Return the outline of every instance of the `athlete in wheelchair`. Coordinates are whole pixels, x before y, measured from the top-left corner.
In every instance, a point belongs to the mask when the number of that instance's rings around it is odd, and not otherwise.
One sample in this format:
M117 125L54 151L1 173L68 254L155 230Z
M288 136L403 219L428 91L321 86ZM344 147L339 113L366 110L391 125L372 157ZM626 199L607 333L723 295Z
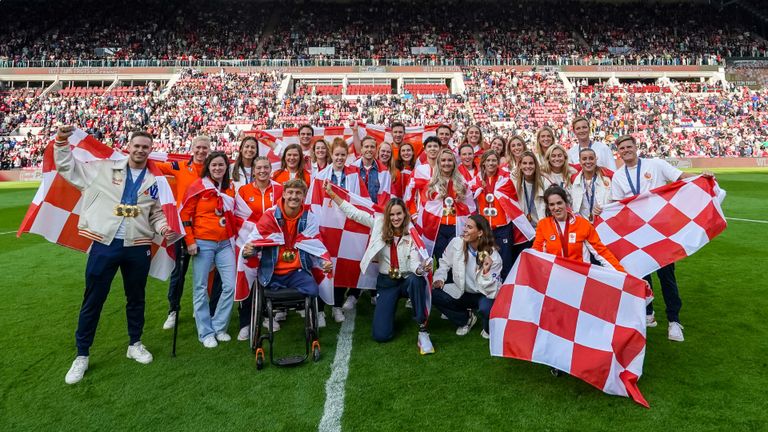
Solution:
M317 317L317 299L319 288L311 268L318 267L328 274L332 269L328 253L320 238L318 223L314 215L303 207L308 186L301 180L295 179L284 183L282 199L262 215L242 252L244 259L258 258L257 278L254 283L253 307L250 328L251 346L256 355L257 369L262 369L264 362L263 340L268 341L270 349L270 360L274 365L287 366L303 363L311 354L314 361L319 360L320 350ZM274 339L273 323L275 311L297 309L305 311L305 354L274 359L272 346ZM265 315L269 324L266 333L262 334L260 323Z

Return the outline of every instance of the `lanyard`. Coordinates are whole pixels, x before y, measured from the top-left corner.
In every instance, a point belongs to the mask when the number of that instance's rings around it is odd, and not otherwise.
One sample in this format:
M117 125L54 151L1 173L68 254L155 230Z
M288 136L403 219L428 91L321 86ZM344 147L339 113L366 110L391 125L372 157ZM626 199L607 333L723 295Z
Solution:
M563 256L568 258L568 240L567 236L569 231L569 223L570 215L566 215L565 226L564 233L561 229L559 222L553 217L553 220L555 224L561 244Z
M240 168L245 179L246 180L245 184L247 184L251 183L253 179L253 175L246 171L245 167L243 167L241 166Z
M593 209L595 198L595 187L596 173L592 176L591 184L588 188L587 183L582 173L582 180L585 192L585 195L589 204L589 214L591 217ZM591 188L591 192L589 191Z
M638 162L636 168L636 181L637 189L635 189L635 185L633 183L627 166L625 164L625 172L631 191L633 195L638 195L640 192L640 181L641 163L642 159L638 159Z
M146 167L143 169L135 181L133 179L132 172L130 167L126 167L127 170L126 183L121 199L121 204L133 205L137 205L138 195L138 191L140 188L147 170Z
M523 186L526 206L526 215L530 218L531 213L535 196L534 195L533 188L533 184L532 183L531 188L530 197L529 194L527 184L524 182Z

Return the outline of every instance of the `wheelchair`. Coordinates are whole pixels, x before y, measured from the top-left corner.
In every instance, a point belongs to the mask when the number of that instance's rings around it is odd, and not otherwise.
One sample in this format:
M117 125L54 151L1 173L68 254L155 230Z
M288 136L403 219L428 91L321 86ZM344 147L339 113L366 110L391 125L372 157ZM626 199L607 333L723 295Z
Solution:
M276 366L295 366L305 362L311 356L314 362L319 361L321 353L319 340L318 317L318 302L317 297L309 297L293 288L273 290L262 287L257 281L252 285L254 290L250 326L250 339L251 349L255 356L257 370L263 369L265 361L263 345L266 340L269 347L269 361ZM305 353L278 358L274 357L273 345L275 337L273 327L273 323L276 311L304 310L304 318ZM268 318L268 328L264 332L261 324L264 318Z

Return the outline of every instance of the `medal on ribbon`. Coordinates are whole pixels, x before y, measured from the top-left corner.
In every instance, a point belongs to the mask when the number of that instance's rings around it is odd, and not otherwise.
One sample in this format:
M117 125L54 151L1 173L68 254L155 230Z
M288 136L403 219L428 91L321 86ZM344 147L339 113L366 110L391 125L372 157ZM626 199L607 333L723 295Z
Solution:
M287 250L284 250L281 256L282 260L285 262L292 262L295 260L296 256L296 252L293 250L285 249Z
M444 199L443 216L455 215L456 211L454 207L453 208L454 200L452 197L447 197Z
M485 198L487 202L487 207L483 209L483 212L484 216L489 217L495 217L498 215L498 211L493 205L495 198L493 194L492 193L488 193Z

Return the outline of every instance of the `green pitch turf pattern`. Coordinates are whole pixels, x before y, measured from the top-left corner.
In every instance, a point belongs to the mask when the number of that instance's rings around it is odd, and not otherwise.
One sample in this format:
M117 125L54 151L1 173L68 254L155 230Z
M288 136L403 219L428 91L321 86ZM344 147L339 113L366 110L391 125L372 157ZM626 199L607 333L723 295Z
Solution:
M570 376L552 377L546 366L508 359L491 358L477 325L467 337L456 337L453 328L434 313L430 324L436 355L420 356L415 345L416 331L402 302L398 311L396 340L379 345L370 338L372 309L365 294L359 304L342 423L344 431L441 431L572 430L765 431L768 418L768 325L768 299L765 278L768 225L731 220L727 231L697 254L679 263L677 273L684 306L681 315L686 337L685 343L668 342L660 289L656 306L659 327L649 330L644 372L638 385L652 407L649 411L625 398L609 396ZM103 311L91 357L91 365L82 382L70 387L62 380L75 355L74 334L82 295L85 255L49 243L38 236L2 234L0 244L0 431L135 430L185 431L316 430L323 413L326 380L330 376L338 327L327 312L329 327L321 334L322 361L288 369L268 365L258 373L246 344L233 341L208 351L197 341L191 311L191 272L185 289L177 359L170 357L171 332L160 330L167 312L166 283L149 279L144 342L156 358L151 365L141 365L124 357L127 343L122 286L118 275ZM768 171L720 172L720 185L729 192L725 204L726 216L768 221ZM34 193L34 188L0 185L0 234L16 230ZM277 333L277 349L284 353L303 350L300 317L292 313L285 328ZM237 315L234 311L229 334L237 334Z

